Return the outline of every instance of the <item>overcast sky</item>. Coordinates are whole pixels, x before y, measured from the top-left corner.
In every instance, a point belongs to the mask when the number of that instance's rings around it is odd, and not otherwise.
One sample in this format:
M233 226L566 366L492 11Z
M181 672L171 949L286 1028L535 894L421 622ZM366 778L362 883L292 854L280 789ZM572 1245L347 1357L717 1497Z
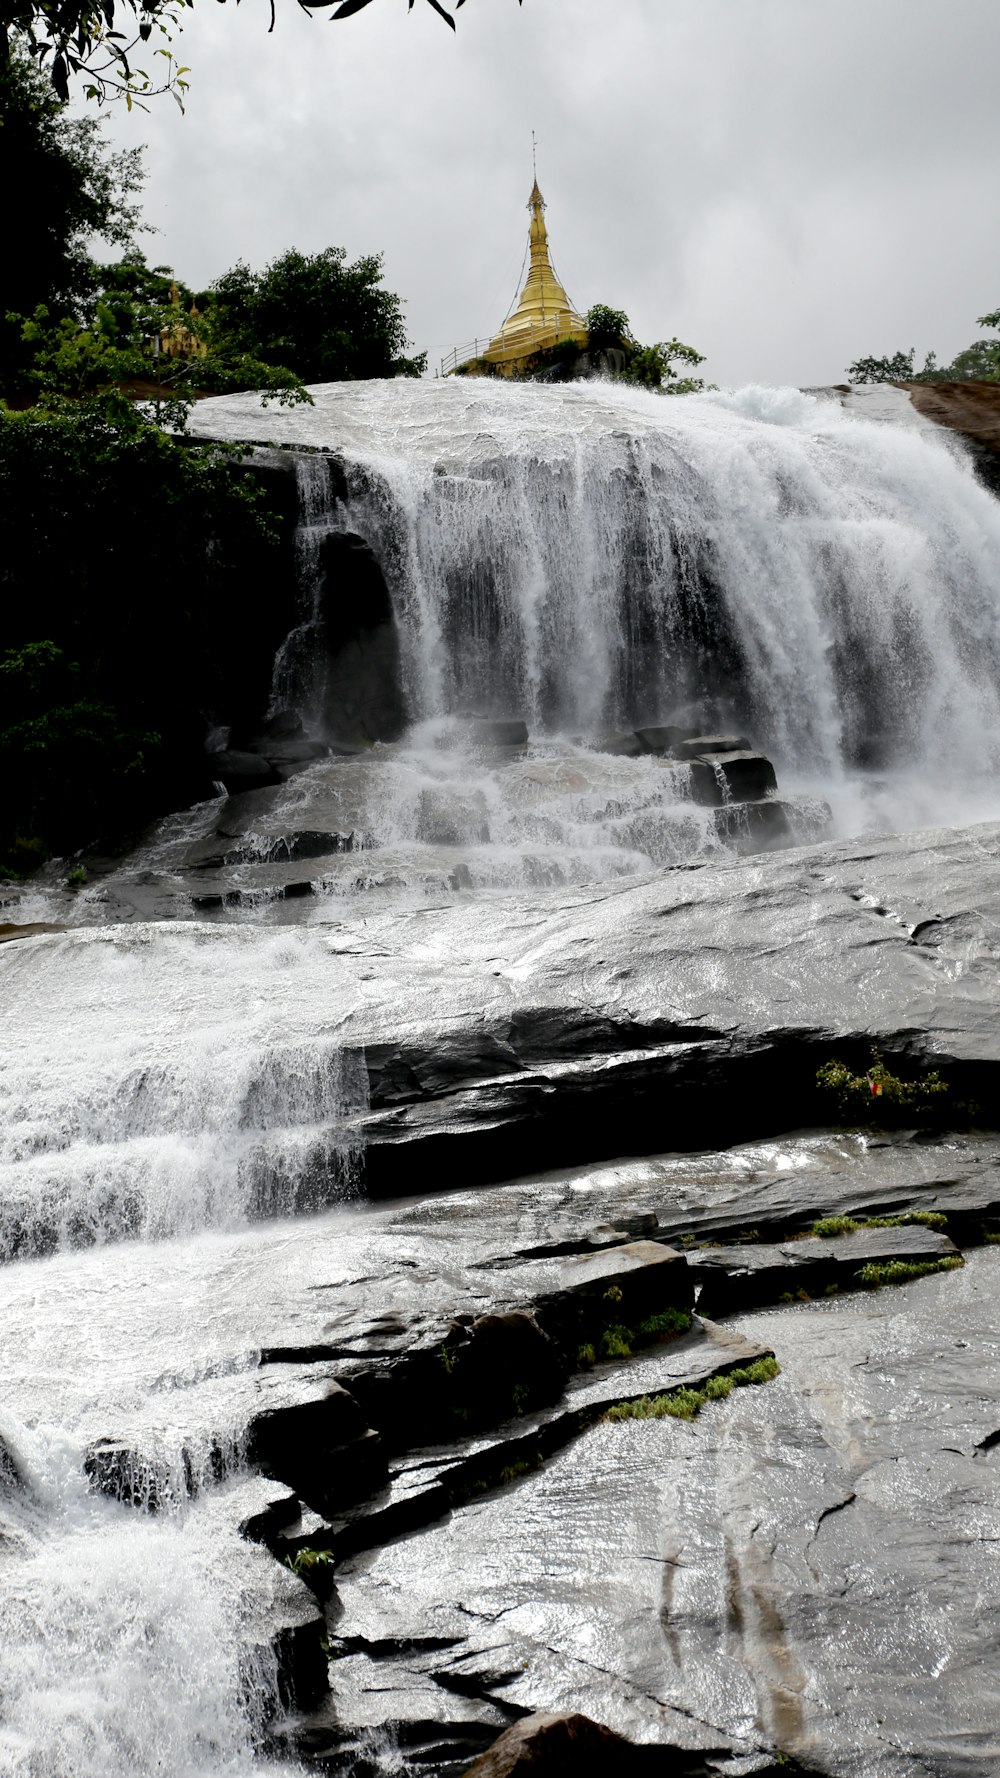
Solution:
M707 354L706 372L717 382L836 382L855 355L915 346L947 358L977 335L976 316L999 306L1000 0L522 0L467 0L454 35L422 0L379 0L341 24L278 0L276 31L267 35L268 0L198 0L179 45L193 82L183 118L169 97L111 122L117 143L146 142L148 251L198 288L242 257L258 268L286 247L384 253L386 283L405 297L412 341L432 358L496 330L516 289L525 246L533 127L554 264L579 309L599 300L626 309L641 340L678 336Z

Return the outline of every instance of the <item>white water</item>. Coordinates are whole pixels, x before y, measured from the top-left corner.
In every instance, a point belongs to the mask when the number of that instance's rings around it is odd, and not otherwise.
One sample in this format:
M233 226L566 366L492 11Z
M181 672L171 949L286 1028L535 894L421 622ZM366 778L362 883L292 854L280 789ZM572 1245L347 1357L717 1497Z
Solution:
M77 937L72 947L11 951L3 958L5 1003L19 1036L0 1078L0 1259L127 1236L161 1238L211 1226L229 1227L266 1213L290 1215L350 1195L354 1174L350 1114L364 1108L368 1088L362 1063L343 1052L336 1036L337 1008L317 1009L307 1028L295 1017L309 995L313 953L297 935L277 936L263 947L200 942L197 932L167 933L143 928ZM57 1029L71 977L84 987L76 1024L59 1034L59 1065L54 1067L52 1030Z
M854 764L875 761L912 780L902 799L920 819L953 815L948 797L990 795L1000 755L1000 505L978 485L953 438L928 428L859 422L837 404L790 390L755 389L672 399L611 385L509 385L488 381L400 382L317 387L314 409L262 410L251 395L201 403L193 423L202 432L324 447L343 456L351 492L348 507L330 520L367 538L386 573L400 626L410 707L419 719L471 710L524 717L533 731L579 732L694 715L745 728L787 776L847 797ZM914 779L926 788L922 805L912 799Z
M614 877L717 846L709 821L663 763L598 754L575 739L610 724L693 716L745 726L780 767L783 788L827 796L843 831L994 814L1000 743L1000 510L936 436L857 422L792 390L673 400L612 388L393 383L318 390L315 410L261 410L252 396L201 404L194 425L209 433L312 444L344 453L352 492L349 512L330 510L316 459L301 459L303 623L276 662L274 704L280 706L313 618L319 556L327 524L360 530L380 556L396 606L416 733L401 747L315 768L280 791L261 834L288 823L372 830L383 844L330 865L318 911L329 920L342 893L421 880L459 893ZM0 1491L0 1778L245 1778L260 1768L255 1740L270 1675L259 1622L280 1623L294 1582L266 1553L237 1539L241 1436L257 1374L257 1345L279 1325L296 1286L353 1282L336 1264L337 1217L300 1214L352 1189L352 1117L365 1103L365 1080L340 1038L349 1011L338 985L336 926L277 935L122 927L12 947L0 959L12 1032L0 1086L0 1240L9 1342L0 1428L28 1485ZM174 1504L154 1519L87 1492L82 1468L89 1441L135 1431ZM526 717L536 740L527 757L500 767L450 745L461 709ZM161 828L143 867L169 875L190 840L211 831L218 809ZM456 843L428 838L426 793L443 791L459 811ZM871 733L888 742L889 774L860 784L850 756ZM178 1478L206 1474L220 1439L231 1457L231 1479L188 1501ZM401 1029L420 992L419 972L406 962L393 1011ZM84 891L77 918L106 919L101 886ZM246 1225L264 1210L299 1219L259 1230Z
M299 501L299 521L295 536L296 564L302 612L302 622L290 632L274 658L269 716L298 700L307 705L315 703L322 695L321 677L317 671L317 651L314 644L320 611L322 546L331 526L329 466L324 456L317 454L301 454L295 464Z

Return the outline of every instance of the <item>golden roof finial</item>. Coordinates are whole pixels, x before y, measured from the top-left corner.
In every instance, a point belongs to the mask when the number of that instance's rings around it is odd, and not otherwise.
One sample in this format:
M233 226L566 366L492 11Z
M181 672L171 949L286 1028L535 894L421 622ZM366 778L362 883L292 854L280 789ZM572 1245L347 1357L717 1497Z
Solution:
M533 185L528 204L531 215L529 231L529 270L517 306L488 347L484 357L493 364L511 363L564 339L573 338L585 345L587 341L586 329L554 271L549 256L547 228L544 217L545 203L537 181L537 141L532 130Z

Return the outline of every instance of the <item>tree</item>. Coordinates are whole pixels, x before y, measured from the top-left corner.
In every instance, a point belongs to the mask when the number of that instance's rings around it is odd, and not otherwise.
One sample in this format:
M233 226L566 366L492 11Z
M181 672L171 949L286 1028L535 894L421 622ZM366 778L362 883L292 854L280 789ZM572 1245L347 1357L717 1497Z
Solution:
M682 376L674 367L674 359L693 368L704 362L704 356L675 338L646 347L638 347L627 359L622 376L623 380L659 390L668 394L686 394L699 392L705 388L704 379Z
M419 376L426 366L426 353L413 358L406 357L407 336L400 297L382 287L382 256L367 255L348 265L344 248L332 247L310 256L291 248L258 274L241 262L215 282L207 318L208 338L216 349L251 354L265 364L287 366L305 383L378 377Z
M861 357L847 368L847 374L851 382L859 384L892 383L915 380L918 374L915 370L915 348L910 348L909 352L898 351L891 357ZM924 373L934 370L933 355L929 355L924 367Z
M672 394L686 394L701 391L705 386L704 379L682 376L674 367L675 361L693 368L704 362L704 356L694 348L674 339L643 346L635 340L627 313L599 302L588 310L585 319L591 353L618 352L621 368L613 373L615 380L625 381Z
M599 302L586 311L585 322L590 348L596 352L612 349L624 349L631 341L630 321L624 311L617 310Z
M177 443L123 396L65 402L51 411L0 412L0 775L5 786L0 825L0 867L22 873L50 854L65 852L203 794L207 784L203 742L207 718L239 688L266 702L258 638L270 621L269 589L281 574L281 542L257 482L242 471L237 451L193 442Z
M915 348L907 353L898 350L891 358L862 357L846 368L851 383L963 381L967 380L1000 381L1000 340L979 339L957 354L951 364L938 366L935 352L929 352L920 371L915 370ZM1000 330L1000 309L978 318L977 325Z
M4 191L4 271L0 317L0 390L5 390L11 374L25 359L20 323L7 317L32 315L41 303L54 319L82 318L99 282L88 247L95 236L112 246L127 247L140 225L136 196L142 185L141 150L112 153L97 119L71 117L35 64L20 52L0 64L0 182Z
M66 101L71 79L83 79L85 94L100 101L124 97L128 105L170 91L183 110L183 96L188 84L183 77L189 70L176 62L171 47L173 33L180 28L184 9L193 7L194 0L0 0L0 62L10 53L12 44L21 43L29 55L47 67L56 94ZM297 0L301 8L310 13L327 9L334 20L349 19L372 2L365 0ZM439 0L426 2L454 31L455 21ZM270 0L270 31L276 26L275 0ZM142 56L150 67L139 67L135 56ZM466 0L455 0L456 12ZM408 11L412 11L415 0L408 0Z

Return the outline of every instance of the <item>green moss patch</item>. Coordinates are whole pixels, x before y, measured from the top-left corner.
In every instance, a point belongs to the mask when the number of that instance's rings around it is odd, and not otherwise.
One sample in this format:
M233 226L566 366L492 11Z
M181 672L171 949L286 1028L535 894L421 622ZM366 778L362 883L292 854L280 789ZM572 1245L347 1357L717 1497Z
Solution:
M667 1417L693 1419L707 1401L724 1400L735 1387L763 1384L780 1374L780 1366L774 1357L768 1356L711 1379L701 1388L680 1387L655 1397L645 1396L637 1400L618 1403L609 1408L604 1418L610 1421L661 1419Z
M957 1269L964 1265L964 1260L959 1254L928 1261L905 1261L899 1260L864 1265L857 1274L857 1283L866 1288L880 1288L887 1285L903 1284L931 1274Z
M926 1211L913 1211L894 1216L876 1216L857 1219L844 1215L837 1215L819 1219L810 1226L809 1233L824 1238L831 1238L856 1232L866 1229L887 1229L918 1225L933 1229L942 1230L947 1227L947 1216L942 1213Z

